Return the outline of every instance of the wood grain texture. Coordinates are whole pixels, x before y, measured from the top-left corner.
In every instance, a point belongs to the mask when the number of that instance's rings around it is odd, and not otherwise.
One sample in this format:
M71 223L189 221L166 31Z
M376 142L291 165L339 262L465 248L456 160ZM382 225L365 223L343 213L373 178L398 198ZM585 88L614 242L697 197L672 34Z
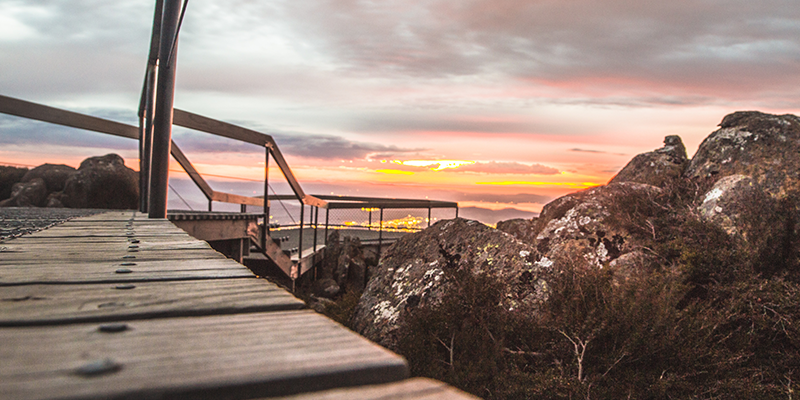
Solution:
M0 286L27 284L40 284L111 283L180 280L196 280L230 278L249 278L253 276L252 272L242 265L227 259L144 261L137 259L132 261L120 259L114 261L96 262L58 261L32 263L21 263L9 265L0 265ZM116 273L120 269L129 269L131 273ZM135 265L123 264L134 261Z
M0 359L13 361L0 363L0 398L17 399L74 398L222 398L231 399L276 396L348 386L385 383L408 378L407 366L402 358L372 343L330 320L311 311L287 311L219 316L131 321L127 331L116 333L100 333L97 324L77 324L44 328L32 327L0 329ZM81 367L95 360L105 360L110 373L87 377L76 374Z
M471 400L477 400L478 398L441 382L425 378L414 378L398 382L379 385L371 385L360 387L335 389L326 391L307 393L279 398L283 400Z
M102 322L187 316L214 315L298 309L305 308L304 303L276 285L254 276L249 279L235 279L165 282L142 282L134 284L30 285L0 287L0 326L22 326L90 322Z

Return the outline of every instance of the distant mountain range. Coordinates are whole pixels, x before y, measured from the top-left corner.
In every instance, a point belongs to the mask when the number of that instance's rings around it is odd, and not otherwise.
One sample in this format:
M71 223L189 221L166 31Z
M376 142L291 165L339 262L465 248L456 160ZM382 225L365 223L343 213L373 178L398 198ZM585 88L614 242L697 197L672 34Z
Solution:
M477 220L486 224L495 225L498 221L502 221L510 219L519 218L530 219L534 217L538 217L538 213L520 210L513 208L506 208L498 210L494 210L477 207L461 207L459 210L459 217L469 219Z

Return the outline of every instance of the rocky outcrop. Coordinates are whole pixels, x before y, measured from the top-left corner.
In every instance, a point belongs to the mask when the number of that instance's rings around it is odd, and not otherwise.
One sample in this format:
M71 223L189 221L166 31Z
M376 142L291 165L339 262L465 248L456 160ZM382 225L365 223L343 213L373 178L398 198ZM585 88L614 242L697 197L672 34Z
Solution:
M26 182L20 182L13 184L10 197L7 199L0 202L0 207L39 207L43 205L47 197L47 188L44 180L40 178L36 178Z
M0 185L8 185L9 198L0 201L0 207L55 207L112 209L137 209L139 201L138 173L125 166L122 158L114 153L99 157L92 157L83 161L77 170L65 165L44 164L31 170L19 169L0 168ZM0 186L0 193L5 193L6 186Z
M533 305L547 299L546 265L535 265L532 260L533 248L521 242L512 236L475 221L458 218L453 220L440 221L423 231L405 236L389 248L369 283L356 308L351 324L355 330L368 338L389 348L396 348L398 329L402 329L404 316L415 308L439 302L445 293L459 283L452 281L448 268L467 268L474 274L491 274L505 283L504 306L512 309L522 304Z
M671 135L664 138L664 147L647 153L640 154L634 157L609 183L635 182L660 187L681 177L685 169L689 162L685 148L680 137L675 135Z
M343 288L358 292L363 291L366 281L367 264L364 255L360 239L356 237L345 236L341 239L338 231L334 231L328 236L324 259L318 271L320 279L330 280L333 284L327 283L326 296L320 292L317 296L331 298L339 294L338 289L334 294L332 288Z
M733 113L725 117L720 124L720 128L703 141L685 173L686 178L692 181L701 189L696 200L698 212L708 221L714 222L731 234L748 238L753 219L765 219L782 212L784 218L798 221L798 196L800 192L800 118L793 115L773 115L749 111Z
M533 229L536 223L536 218L530 219L517 218L509 220L497 222L496 229L507 233L524 242L531 243L536 237L532 235Z
M26 168L20 168L9 166L0 166L0 201L8 199L11 195L12 187L15 183L21 182L23 177L29 170Z
M138 209L139 195L138 174L124 165L124 160L116 154L110 154L100 157L92 157L83 161L77 171L70 176L66 181L63 192L52 195L48 202L51 206L59 203L65 207L76 208L131 209Z
M48 192L58 192L64 190L65 185L68 178L75 173L76 169L67 165L59 164L43 164L28 171L21 180L23 182L29 182L36 178L40 178L44 180Z
M554 267L557 271L563 263L579 264L588 267L602 268L618 266L618 258L626 256L625 260L630 259L633 253L639 257L642 249L647 243L644 236L638 233L648 225L647 214L625 216L620 214L627 210L631 210L633 205L640 205L644 208L656 202L662 190L655 186L632 182L622 182L594 188L564 196L545 206L539 218L535 229L536 265Z
M714 132L702 142L686 171L685 176L702 185L704 189L709 189L719 180L730 175L742 175L750 177L756 185L766 191L772 196L781 196L798 189L800 164L800 118L793 115L773 115L750 111L733 113L725 117L720 124L720 129Z

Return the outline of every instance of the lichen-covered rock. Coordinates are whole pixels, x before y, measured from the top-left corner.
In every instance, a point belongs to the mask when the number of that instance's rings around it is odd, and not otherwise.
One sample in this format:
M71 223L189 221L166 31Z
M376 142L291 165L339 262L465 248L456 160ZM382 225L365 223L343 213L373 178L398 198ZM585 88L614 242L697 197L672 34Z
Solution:
M785 215L786 221L797 221L800 189L800 118L793 115L773 115L752 111L732 113L723 118L720 128L703 141L684 175L695 182L701 190L695 201L697 209L705 220L716 223L730 234L748 238L750 228L755 220L779 213L790 213L795 215ZM786 227L793 231L797 227Z
M800 118L793 115L773 115L749 111L730 114L723 119L718 130L714 132L702 142L686 171L685 176L701 185L704 193L723 177L734 175L742 175L750 177L756 185L775 197L783 196L800 188L800 155Z
M395 349L397 344L397 333L402 327L404 315L415 307L438 303L442 298L457 282L450 282L447 268L466 268L474 274L492 274L505 284L504 306L512 309L523 304L534 305L547 299L548 287L545 278L549 272L531 262L534 249L510 235L474 221L458 218L440 221L423 231L405 236L389 248L371 279L355 310L351 325L358 332L370 339L388 348Z
M712 222L721 227L730 235L747 235L742 230L742 213L764 212L763 206L768 195L759 189L750 177L736 174L724 177L716 182L714 186L705 194L699 203L697 209L704 220Z
M526 243L531 243L535 238L532 234L535 225L536 219L526 219L519 218L496 222L496 229L507 233Z
M66 207L75 208L131 209L137 209L139 200L138 174L124 165L124 160L118 155L112 154L99 157L92 157L83 161L77 171L67 179L63 192L58 196L58 200Z
M28 171L22 179L22 182L28 182L39 177L44 180L48 192L56 192L61 191L64 189L67 179L76 172L76 168L61 164L43 164Z
M15 183L21 182L23 177L29 170L26 168L20 168L9 166L0 166L0 200L8 199L11 195L12 187Z
M564 196L545 206L537 224L535 245L537 252L534 264L541 267L552 267L558 270L562 268L561 263L578 263L587 267L603 268L628 253L640 251L643 245L641 235L634 235L630 232L631 226L646 227L648 222L644 216L635 215L635 205L652 205L662 189L651 185L632 182L622 182L594 188Z
M16 183L12 186L11 197L0 202L0 207L39 207L43 205L47 196L47 188L44 180L40 178L36 178L26 182L20 182Z
M689 162L685 148L680 137L675 135L671 135L664 138L664 147L647 153L640 154L634 157L609 183L634 182L648 184L653 186L662 187L667 183L680 178Z

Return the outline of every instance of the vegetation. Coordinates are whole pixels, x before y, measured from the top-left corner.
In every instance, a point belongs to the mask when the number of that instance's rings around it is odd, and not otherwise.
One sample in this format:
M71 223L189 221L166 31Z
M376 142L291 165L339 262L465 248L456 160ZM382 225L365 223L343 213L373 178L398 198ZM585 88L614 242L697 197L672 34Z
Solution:
M467 263L452 261L443 269L454 288L437 304L420 307L407 314L399 351L409 360L413 375L439 379L487 399L559 399L622 398L655 399L689 398L706 399L731 398L792 399L800 381L800 288L796 196L768 205L754 197L744 213L746 232L733 237L718 227L702 221L685 198L689 187L666 188L661 194L652 196L632 195L620 198L616 224L645 239L656 261L640 273L621 278L608 268L588 268L579 260L557 260L562 269L548 278L550 299L537 307L509 310L502 306L502 283L487 274L473 275Z

